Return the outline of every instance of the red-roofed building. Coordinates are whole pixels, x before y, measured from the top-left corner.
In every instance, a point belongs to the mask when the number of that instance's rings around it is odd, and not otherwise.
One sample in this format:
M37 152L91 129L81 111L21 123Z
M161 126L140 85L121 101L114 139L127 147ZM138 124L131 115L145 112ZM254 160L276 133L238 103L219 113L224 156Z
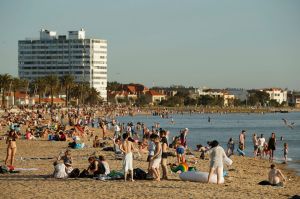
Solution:
M150 104L155 104L161 102L161 101L166 99L166 95L159 93L158 92L153 90L149 90L146 94L146 101Z
M136 94L125 91L112 91L108 93L108 99L113 99L114 102L119 103L121 101L128 100L128 101L132 100L136 100L137 99L137 95Z
M64 100L60 98L53 98L53 104L55 105L59 105L64 106L65 104L65 100ZM41 98L40 101L41 104L51 104L51 98ZM34 98L34 102L35 104L39 103L39 98Z
M138 96L138 97L143 94L147 94L145 93L149 91L149 89L148 88L141 84L124 84L126 85L122 85L122 89L120 90L125 91L126 91L132 94L134 94Z

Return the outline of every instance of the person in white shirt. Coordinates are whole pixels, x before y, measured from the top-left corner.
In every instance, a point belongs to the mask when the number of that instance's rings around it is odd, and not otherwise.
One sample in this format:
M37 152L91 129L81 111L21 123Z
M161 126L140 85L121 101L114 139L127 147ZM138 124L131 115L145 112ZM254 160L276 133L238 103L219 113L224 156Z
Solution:
M261 156L259 157L263 157L263 153L264 149L265 139L263 134L262 133L260 138L258 138L258 154Z

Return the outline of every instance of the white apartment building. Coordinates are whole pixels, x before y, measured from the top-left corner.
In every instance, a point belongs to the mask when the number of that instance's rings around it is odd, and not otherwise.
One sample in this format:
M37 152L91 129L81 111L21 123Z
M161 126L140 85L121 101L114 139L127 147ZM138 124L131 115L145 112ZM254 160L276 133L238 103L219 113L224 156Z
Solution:
M56 75L59 77L69 74L73 75L76 83L87 82L98 91L100 92L100 96L107 102L107 40L85 38L85 31L82 29L78 31L69 31L68 37L65 35L59 35L54 31L52 31L41 29L39 39L27 39L18 41L18 69L19 77L31 81L39 77L43 77L51 74Z
M220 89L212 89L202 88L198 88L196 91L196 92L198 95L199 96L205 96L205 95L213 97L220 97L224 99L224 106L228 106L230 102L231 101L235 99L235 95L229 94L226 90Z
M285 90L283 90L279 88L272 88L268 89L263 90L268 93L270 97L270 100L276 100L280 105L283 102L287 102L287 91Z

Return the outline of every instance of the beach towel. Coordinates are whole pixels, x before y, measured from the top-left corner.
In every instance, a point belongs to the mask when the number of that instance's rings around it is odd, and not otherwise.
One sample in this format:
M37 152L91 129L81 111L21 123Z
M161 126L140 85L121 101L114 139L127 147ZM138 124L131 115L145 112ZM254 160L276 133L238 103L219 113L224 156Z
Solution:
M131 153L129 153L125 155L124 158L123 164L124 172L128 172L126 171L131 170L132 172L133 168L133 154Z

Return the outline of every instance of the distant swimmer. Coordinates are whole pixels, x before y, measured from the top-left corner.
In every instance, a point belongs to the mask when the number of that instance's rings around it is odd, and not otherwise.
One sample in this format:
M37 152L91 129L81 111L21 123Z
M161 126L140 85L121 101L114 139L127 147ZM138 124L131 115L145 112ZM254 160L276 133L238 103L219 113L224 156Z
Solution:
M172 116L171 118L170 124L171 122L171 124L175 124L175 122Z
M210 123L211 122L211 118L209 116L208 118L208 123Z

